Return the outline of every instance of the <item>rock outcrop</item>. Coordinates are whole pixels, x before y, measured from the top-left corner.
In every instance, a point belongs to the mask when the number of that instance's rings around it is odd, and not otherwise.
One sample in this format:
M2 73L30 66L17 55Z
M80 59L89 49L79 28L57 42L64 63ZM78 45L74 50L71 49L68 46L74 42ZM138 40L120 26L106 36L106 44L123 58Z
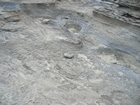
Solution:
M0 0L0 105L140 105L140 28L139 9L132 9L125 6L121 6L117 1L113 2L98 0Z

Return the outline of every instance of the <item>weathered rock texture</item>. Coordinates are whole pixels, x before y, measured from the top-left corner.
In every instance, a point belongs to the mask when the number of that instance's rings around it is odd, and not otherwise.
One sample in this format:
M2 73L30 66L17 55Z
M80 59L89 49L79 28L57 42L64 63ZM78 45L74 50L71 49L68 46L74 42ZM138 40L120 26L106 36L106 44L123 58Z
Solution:
M136 9L140 9L140 0L104 0L102 1L107 1L116 3L120 5L121 6L123 6Z
M0 5L0 105L140 105L140 37L139 10L132 10L126 7L119 7L118 4L103 1L69 0L59 0L55 1L47 0L10 0L6 2L1 0Z

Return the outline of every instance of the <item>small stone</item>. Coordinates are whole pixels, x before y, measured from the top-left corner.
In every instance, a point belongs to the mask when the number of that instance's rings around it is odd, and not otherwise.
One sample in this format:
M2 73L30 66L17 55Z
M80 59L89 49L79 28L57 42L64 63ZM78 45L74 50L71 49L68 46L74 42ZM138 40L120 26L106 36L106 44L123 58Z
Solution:
M43 19L42 22L44 24L53 24L54 22L50 19Z
M76 33L76 29L74 28L69 28L68 30L72 33Z
M74 54L70 53L64 53L64 57L68 59L72 59L74 56Z
M116 59L112 59L111 61L110 59L110 63L115 64L117 64L117 60Z

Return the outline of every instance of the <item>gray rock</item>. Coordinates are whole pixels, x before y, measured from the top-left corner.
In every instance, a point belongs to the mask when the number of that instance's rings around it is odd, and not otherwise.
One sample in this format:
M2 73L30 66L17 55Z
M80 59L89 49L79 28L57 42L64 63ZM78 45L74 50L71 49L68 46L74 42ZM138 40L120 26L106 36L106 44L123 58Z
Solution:
M62 0L58 4L46 2L56 0L2 0L11 2L15 1L20 3L20 12L14 12L16 5L12 4L8 4L4 7L6 11L11 10L13 11L2 12L0 16L0 82L0 105L73 105L139 105L140 83L140 62L135 59L140 57L140 38L139 34L140 32L139 28L114 19L108 18L109 14L117 14L124 11L124 8L119 7L118 11L113 11L118 7L114 7L112 11L111 9L113 5L101 1L103 0ZM92 5L83 7L84 3L82 1L86 2L91 1L91 5L95 3L95 1L99 1L97 9L106 10L101 13L106 13L106 17L102 15L101 16L92 14L93 9ZM124 17L129 17L134 16L137 18L133 11L126 10ZM0 11L4 8L0 1ZM112 63L117 63L118 65L110 64L110 59ZM103 55L99 57L103 59L98 59L99 55ZM64 17L68 17L64 21ZM20 22L14 22L20 20Z
M43 19L42 22L42 24L53 24L55 22L53 20L49 19Z
M67 52L69 53L64 53L64 55L63 56L68 59L72 59L74 56L74 54Z
M110 63L115 64L117 64L117 60L116 59L112 59L110 62Z

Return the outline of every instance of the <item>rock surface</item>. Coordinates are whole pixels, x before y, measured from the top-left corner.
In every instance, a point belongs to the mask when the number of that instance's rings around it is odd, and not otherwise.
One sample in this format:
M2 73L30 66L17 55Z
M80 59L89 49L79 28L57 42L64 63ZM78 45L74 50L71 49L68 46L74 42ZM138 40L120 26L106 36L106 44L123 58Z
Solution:
M0 0L0 105L140 105L140 31L139 10L131 9L127 7L121 7L117 1L108 0Z

